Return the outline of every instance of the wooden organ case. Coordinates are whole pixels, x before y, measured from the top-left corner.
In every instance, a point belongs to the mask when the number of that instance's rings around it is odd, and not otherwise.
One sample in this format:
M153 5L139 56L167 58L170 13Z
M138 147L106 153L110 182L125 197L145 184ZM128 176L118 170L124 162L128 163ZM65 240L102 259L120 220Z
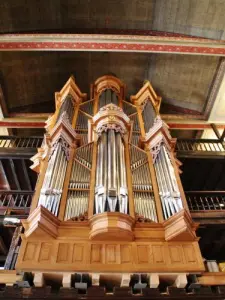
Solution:
M55 95L56 111L46 122L46 135L42 146L33 158L33 169L39 174L30 214L27 220L23 220L24 232L16 268L23 271L48 272L83 272L91 274L114 273L132 274L137 273L194 273L203 271L204 267L195 232L197 227L191 219L179 175L179 164L173 151L176 140L172 139L167 126L160 117L159 111L161 99L157 96L150 83L146 82L135 96L131 96L130 101L125 101L125 86L118 78L111 76L102 76L91 87L91 99L87 100L86 94L81 93L72 76L60 92Z

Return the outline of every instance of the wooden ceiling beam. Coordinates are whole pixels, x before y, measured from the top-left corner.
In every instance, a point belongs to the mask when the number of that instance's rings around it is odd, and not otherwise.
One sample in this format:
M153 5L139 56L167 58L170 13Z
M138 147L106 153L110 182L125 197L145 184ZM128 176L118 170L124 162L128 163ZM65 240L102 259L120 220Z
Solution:
M8 116L8 111L6 103L5 98L3 91L2 85L0 83L0 104L2 113L4 117Z
M45 125L45 120L46 122L47 118L33 118L30 117L26 118L6 118L0 119L0 127L13 128L44 128L46 124Z
M1 160L0 161L0 189L3 190L10 190L10 187L9 182L7 178L6 173Z
M1 235L0 237L0 251L1 255L4 254L2 255L7 255L8 251L4 241Z
M211 126L215 134L220 141L221 137L220 132L219 132L217 127L216 124L212 123Z
M29 191L32 191L31 180L30 180L26 164L24 159L21 160L22 166L22 167L24 175L26 186L27 186Z
M21 187L18 179L17 172L16 173L15 165L13 159L9 159L9 162L13 178L13 180L17 189L17 190L21 190Z
M48 114L42 113L40 118L37 118L37 116L38 115L29 113L29 114L24 113L19 117L13 117L0 119L0 127L13 128L44 128L46 124L47 116L49 116L52 114ZM205 120L198 120L190 118L185 118L182 116L175 115L177 116L169 115L171 116L165 115L161 115L162 119L166 122L171 129L182 130L197 130L212 129L211 125L212 124ZM225 123L223 124L218 123L220 124L216 124L218 130L219 129L225 129Z
M64 51L77 51L120 52L126 52L165 53L188 54L202 55L219 56L225 56L225 42L221 40L215 40L196 37L185 37L187 36L178 37L161 35L151 36L130 35L102 34L2 34L0 37L0 50L5 51L34 51L47 51L51 50Z
M224 142L225 134L225 129L224 129L222 134L220 138L221 142Z

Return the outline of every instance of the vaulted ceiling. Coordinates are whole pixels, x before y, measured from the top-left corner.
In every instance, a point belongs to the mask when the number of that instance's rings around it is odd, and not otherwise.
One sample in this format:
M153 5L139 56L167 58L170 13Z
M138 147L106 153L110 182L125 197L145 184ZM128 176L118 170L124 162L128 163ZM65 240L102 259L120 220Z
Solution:
M145 79L149 79L156 91L163 98L162 113L178 112L180 114L199 114L204 113L221 59L219 56L209 56L174 54L139 53L97 52L36 51L30 52L9 51L0 53L0 82L9 112L52 112L54 108L54 92L60 90L71 74L73 74L82 92L89 92L90 86L99 76L112 73L121 79L127 86L127 97L137 92ZM130 34L155 35L159 31L196 36L214 39L225 39L225 0L122 0L46 0L1 0L0 5L0 33L46 32L89 33L89 32Z

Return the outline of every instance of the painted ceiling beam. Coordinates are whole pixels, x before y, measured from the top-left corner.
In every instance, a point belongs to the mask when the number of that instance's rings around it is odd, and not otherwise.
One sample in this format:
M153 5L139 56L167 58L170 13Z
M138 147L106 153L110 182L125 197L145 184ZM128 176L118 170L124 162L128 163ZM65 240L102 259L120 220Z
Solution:
M187 54L204 55L210 55L225 56L225 41L193 37L156 35L156 36L125 35L105 34L2 34L0 37L0 50L7 51L47 51L51 50L64 51L98 51L103 52L107 51L114 52L126 52L165 53Z
M45 123L45 122L47 118L42 119L40 118L32 118L28 117L30 118L4 118L0 119L0 127L11 128L44 128L46 124Z

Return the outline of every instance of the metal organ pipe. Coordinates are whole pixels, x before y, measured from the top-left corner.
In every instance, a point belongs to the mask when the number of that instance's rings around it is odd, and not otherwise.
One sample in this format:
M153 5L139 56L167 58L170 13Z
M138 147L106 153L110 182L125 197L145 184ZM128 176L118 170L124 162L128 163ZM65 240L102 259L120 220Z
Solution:
M60 108L56 123L65 111L66 112L70 123L72 123L72 119L74 114L74 108L72 100L70 96L67 96L67 97L62 104Z
M152 190L152 186L150 173L149 168L147 155L145 151L134 145L130 144L131 169L132 171L132 181L134 201L135 211L139 216L152 221L157 222L157 216L155 204L154 195Z
M124 146L122 139L121 134L117 132L113 129L110 129L105 132L103 132L99 138L98 145L98 155L97 160L95 198L95 214L106 212L104 211L110 211L112 212L119 211L122 213L128 213L128 197L126 177L125 160Z
M104 106L108 104L112 103L116 105L120 104L118 102L118 97L114 91L110 89L107 89L103 91L99 97L99 109Z
M41 190L39 201L39 205L41 205L45 207L55 215L57 216L64 182L67 164L67 159L64 147L66 146L61 144L64 142L60 139L55 146L53 153L50 158L44 181L43 186Z
M176 179L173 166L170 159L169 154L165 146L166 145L161 145L161 148L158 154L154 164L155 167L160 196L162 204L164 216L166 219L178 212L183 208L179 190Z
M87 212L88 208L88 203L90 184L90 171L92 166L91 163L92 157L93 143L89 143L76 149L74 162L73 163L69 184L69 188L65 213L64 219L69 220L83 215Z
M68 154L69 146L66 141L62 138L58 138L52 146L52 152L49 159L48 165L45 176L41 191L38 205L41 205L45 207L55 215L57 216L63 187L68 160ZM74 113L74 106L73 101L70 95L68 95L61 105L56 122L56 126L63 120L65 120L71 124Z
M155 110L153 106L148 99L147 102L145 104L143 111L143 117L145 130L147 133L152 126L153 126L156 115L156 114Z

